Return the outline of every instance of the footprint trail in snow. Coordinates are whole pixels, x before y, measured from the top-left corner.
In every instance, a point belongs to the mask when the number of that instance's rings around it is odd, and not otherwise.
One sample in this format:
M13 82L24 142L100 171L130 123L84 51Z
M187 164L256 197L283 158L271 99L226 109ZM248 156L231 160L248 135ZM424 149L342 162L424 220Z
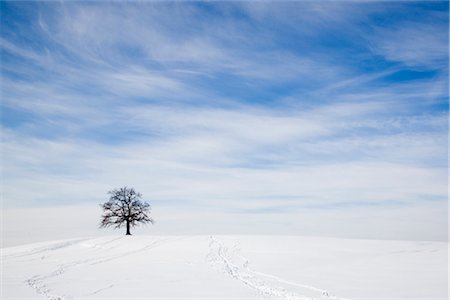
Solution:
M328 291L315 287L286 280L273 275L260 272L254 270L249 267L249 261L239 253L238 245L229 248L215 237L211 236L209 244L209 252L205 259L214 267L219 270L241 282L245 285L255 290L260 297L267 298L294 300L314 300L318 299L341 300L350 300L331 295ZM295 291L285 287L287 285L296 287Z

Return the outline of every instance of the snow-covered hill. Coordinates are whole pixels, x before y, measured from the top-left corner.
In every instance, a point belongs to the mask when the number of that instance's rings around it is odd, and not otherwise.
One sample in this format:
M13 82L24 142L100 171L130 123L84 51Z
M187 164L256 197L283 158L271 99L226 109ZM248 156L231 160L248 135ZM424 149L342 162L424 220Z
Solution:
M77 239L42 243L2 249L2 299L186 299L389 299L400 298L447 299L447 243L435 242L382 241L284 236L116 236L112 237Z

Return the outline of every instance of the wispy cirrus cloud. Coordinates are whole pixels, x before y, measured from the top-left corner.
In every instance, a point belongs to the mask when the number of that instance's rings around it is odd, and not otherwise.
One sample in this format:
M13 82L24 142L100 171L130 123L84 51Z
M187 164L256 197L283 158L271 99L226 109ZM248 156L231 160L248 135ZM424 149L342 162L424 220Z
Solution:
M367 213L372 210L384 215L384 209L394 206L407 224L406 214L399 212L426 206L433 212L444 205L447 197L448 33L444 27L448 25L448 7L440 3L276 3L263 2L241 3L74 3L12 3L2 3L5 12L0 41L2 56L2 148L4 171L4 206L9 207L53 206L102 202L106 190L126 184L135 187L162 209L176 213L183 209L223 215L224 220L227 214L263 215L272 221L278 215L300 213L305 210L331 210L338 214L356 207ZM381 228L378 236L387 236L385 230Z
M407 67L419 69L440 69L444 67L448 64L448 47L449 43L448 36L448 14L439 13L434 15L432 20L422 23L413 22L413 21L397 25L392 28L386 28L382 27L377 29L375 39L371 42L374 52L384 56L387 60L404 64ZM437 30L441 34L436 34Z

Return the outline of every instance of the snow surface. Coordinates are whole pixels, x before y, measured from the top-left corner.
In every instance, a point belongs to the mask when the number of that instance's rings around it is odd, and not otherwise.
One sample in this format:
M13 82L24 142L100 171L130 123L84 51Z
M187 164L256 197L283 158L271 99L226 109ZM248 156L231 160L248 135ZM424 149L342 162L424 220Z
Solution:
M111 237L77 239L33 244L2 249L2 299L198 299L342 299L447 299L448 276L447 271L448 243L442 242L360 240L289 236L109 236Z

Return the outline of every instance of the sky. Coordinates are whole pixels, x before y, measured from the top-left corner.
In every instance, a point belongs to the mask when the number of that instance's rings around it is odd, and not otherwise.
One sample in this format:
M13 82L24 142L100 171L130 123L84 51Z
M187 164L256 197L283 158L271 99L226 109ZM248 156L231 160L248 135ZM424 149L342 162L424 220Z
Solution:
M449 5L447 1L387 1L215 2L14 2L1 1L1 86L2 192L3 234L7 245L37 239L47 230L46 238L104 232L97 228L101 212L98 205L108 199L107 191L124 186L133 187L150 203L156 224L141 232L168 234L238 233L245 234L293 234L367 238L447 240L448 210L448 48ZM69 223L64 230L56 224Z

